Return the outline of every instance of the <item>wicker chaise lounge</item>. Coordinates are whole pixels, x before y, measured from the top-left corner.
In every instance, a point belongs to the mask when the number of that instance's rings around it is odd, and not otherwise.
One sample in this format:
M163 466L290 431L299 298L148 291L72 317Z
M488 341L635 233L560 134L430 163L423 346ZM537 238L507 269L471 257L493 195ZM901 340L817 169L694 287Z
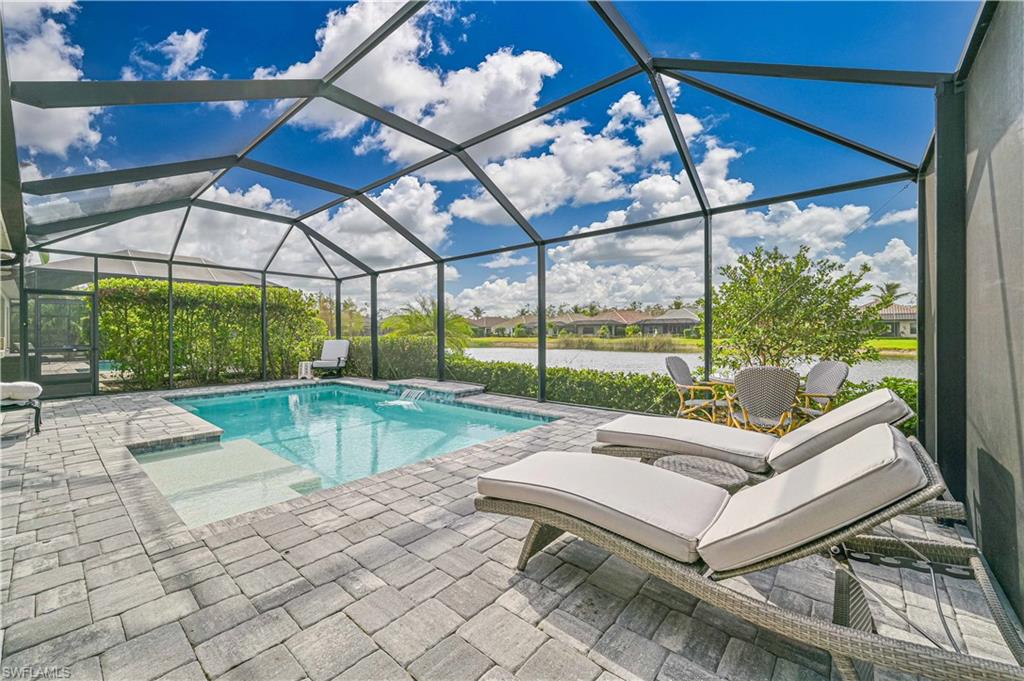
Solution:
M723 465L746 475L748 484L756 484L811 458L868 427L879 424L898 425L914 415L913 410L893 391L882 388L855 399L780 437L701 421L635 414L622 416L598 428L596 435L598 443L592 447L592 452L617 457L638 458L649 464L665 457L682 455L698 462L712 460L709 471ZM949 500L935 500L909 513L948 520L964 520L966 514L962 503ZM700 470L700 465L689 468Z
M1024 650L1001 608L974 547L861 535L902 513L942 494L945 489L931 460L919 444L886 425L876 425L770 479L731 496L715 486L662 470L610 457L593 457L582 453L542 452L479 477L476 507L481 511L521 517L534 521L519 558L521 570L534 555L567 531L608 551L691 594L760 627L829 652L843 679L870 678L871 664L950 681L969 679L1024 679L1019 667L876 634L866 598L846 559L850 551L894 554L905 546L931 560L954 565L978 581L1007 643L1018 661L1024 660ZM788 563L811 554L831 555L836 567L834 623L778 607L734 590L720 580Z

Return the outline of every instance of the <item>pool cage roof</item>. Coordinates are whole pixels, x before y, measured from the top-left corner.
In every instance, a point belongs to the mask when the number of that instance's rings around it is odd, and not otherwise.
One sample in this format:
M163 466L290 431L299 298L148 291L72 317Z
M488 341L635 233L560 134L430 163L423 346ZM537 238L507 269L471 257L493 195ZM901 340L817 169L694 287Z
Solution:
M171 212L182 217L168 258L151 258L157 262L175 262L181 237L195 211L219 211L282 226L268 235L275 245L263 268L226 268L282 275L347 280L532 247L537 247L540 268L545 245L689 220L703 221L705 236L705 288L711 285L710 224L715 215L829 194L917 179L918 163L902 159L698 78L694 73L730 74L932 89L953 77L948 73L754 63L654 57L612 2L590 2L591 7L636 64L468 139L451 140L338 86L337 81L427 4L419 1L406 3L320 79L273 79L265 80L10 82L4 56L2 93L3 171L2 213L8 249L18 252L37 251L118 258L126 255L67 250L62 242L143 216ZM469 153L475 147L637 75L648 80L699 209L686 213L545 238ZM11 100L39 108L91 107L243 101L292 100L286 110L235 154L31 181L20 182ZM675 80L891 166L894 173L728 205L711 205L669 97L666 78ZM251 153L317 99L327 100L431 149L430 156L359 188L255 160ZM444 257L421 239L415 225L404 224L383 208L370 192L441 161L460 164L504 212L522 236L515 244ZM299 215L283 215L203 198L225 174L236 168L318 190L331 198ZM359 204L396 235L398 244L414 256L383 265L366 261L309 224L312 217L348 202ZM280 271L270 266L289 237L307 241L323 263L322 275ZM82 196L122 187L114 210L110 201L80 201L72 212L31 211L31 200L57 195ZM132 191L143 183L160 180L158 191Z

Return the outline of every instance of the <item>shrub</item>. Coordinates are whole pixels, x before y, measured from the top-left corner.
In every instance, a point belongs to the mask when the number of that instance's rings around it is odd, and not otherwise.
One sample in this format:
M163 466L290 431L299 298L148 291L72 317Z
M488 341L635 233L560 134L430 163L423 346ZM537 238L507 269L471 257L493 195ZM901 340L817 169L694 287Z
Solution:
M256 286L231 286L174 282L174 352L176 381L185 384L205 384L259 377L262 357L261 292ZM167 386L169 361L168 299L168 281L128 278L110 278L101 281L99 292L99 322L102 358L113 361L124 384L137 390ZM328 336L326 323L318 316L319 304L316 297L293 289L271 286L267 289L268 337L268 376L275 378L295 375L298 361L307 360L317 355L324 339Z
M892 377L885 377L879 381L855 383L850 382L846 383L837 399L837 406L850 401L860 396L880 388L889 388L898 395L915 411L915 415L899 426L900 430L907 435L916 435L917 431L918 420L916 413L918 406L918 383L915 379Z

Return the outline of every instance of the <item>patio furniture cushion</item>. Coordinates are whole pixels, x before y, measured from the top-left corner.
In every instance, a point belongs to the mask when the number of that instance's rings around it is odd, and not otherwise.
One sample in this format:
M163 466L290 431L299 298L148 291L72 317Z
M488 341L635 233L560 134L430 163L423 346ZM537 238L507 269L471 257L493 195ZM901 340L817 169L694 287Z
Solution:
M43 389L39 384L26 381L19 381L17 382L6 382L0 383L0 400L16 402L23 402L38 398L41 394Z
M604 528L678 560L689 563L698 560L697 543L704 532L718 516L728 499L728 494L718 487L661 469L618 458L579 453L546 451L478 476L478 490L481 495L539 506L571 515Z
M717 572L737 568L784 553L853 523L904 498L927 485L928 480L909 442L900 432L885 423L868 428L809 460L754 486L741 490L731 497L724 510L699 541L698 550L705 562Z
M665 450L679 454L707 457L729 462L749 472L765 472L769 470L767 455L778 440L773 436L701 421L634 414L629 414L618 418L598 428L596 436L599 442L615 445Z
M330 339L324 341L320 358L313 361L313 368L334 368L344 366L347 360L349 352L350 342L345 339Z
M767 460L771 468L778 472L790 469L872 425L881 424L897 424L914 413L901 398L889 389L882 388L857 398L826 413L779 438L770 449Z

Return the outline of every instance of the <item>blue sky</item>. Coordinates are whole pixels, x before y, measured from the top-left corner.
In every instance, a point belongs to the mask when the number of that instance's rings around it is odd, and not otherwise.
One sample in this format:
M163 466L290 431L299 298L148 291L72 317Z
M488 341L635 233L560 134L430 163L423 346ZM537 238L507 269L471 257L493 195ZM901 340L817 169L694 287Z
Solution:
M8 53L14 80L319 77L398 6L302 2L62 3L4 6ZM629 57L585 2L430 4L337 84L451 139L461 140L631 65ZM473 156L545 237L691 210L693 202L646 81L636 77L472 150ZM954 70L977 8L975 3L643 3L620 3L620 10L655 55L903 69ZM234 153L263 129L286 102L241 103L40 111L17 105L16 123L24 180ZM893 168L687 86L672 89L674 104L713 202L725 204L894 172ZM718 265L759 244L791 250L805 243L819 256L872 265L874 279L914 282L916 189L894 185L726 216L715 222L713 252ZM549 250L549 300L600 300L611 305L699 295L703 244L696 225L673 225L626 236L584 240ZM932 131L933 97L931 91L705 74L694 75L916 163ZM376 126L329 102L319 101L253 151L253 158L358 188L431 153L417 142ZM527 241L525 236L460 165L446 161L372 192L375 199L436 250L450 255ZM456 305L507 313L535 296L533 253L455 263L446 278ZM424 258L363 210L348 204L310 219L310 224L375 266L418 262ZM208 198L286 214L302 214L332 197L320 191L236 169L209 191ZM261 268L266 249L251 247L252 258L238 258L239 244L267 240L267 225L237 223L237 216L204 215L182 236L185 251L207 248L208 257ZM172 244L173 220L155 218L65 241L66 246L89 250ZM206 178L169 182L94 196L55 197L60 205L29 209L42 215L179 196ZM274 265L324 273L308 242L290 237ZM431 288L434 274L430 268L394 278L394 300ZM138 243L138 233L160 234Z

